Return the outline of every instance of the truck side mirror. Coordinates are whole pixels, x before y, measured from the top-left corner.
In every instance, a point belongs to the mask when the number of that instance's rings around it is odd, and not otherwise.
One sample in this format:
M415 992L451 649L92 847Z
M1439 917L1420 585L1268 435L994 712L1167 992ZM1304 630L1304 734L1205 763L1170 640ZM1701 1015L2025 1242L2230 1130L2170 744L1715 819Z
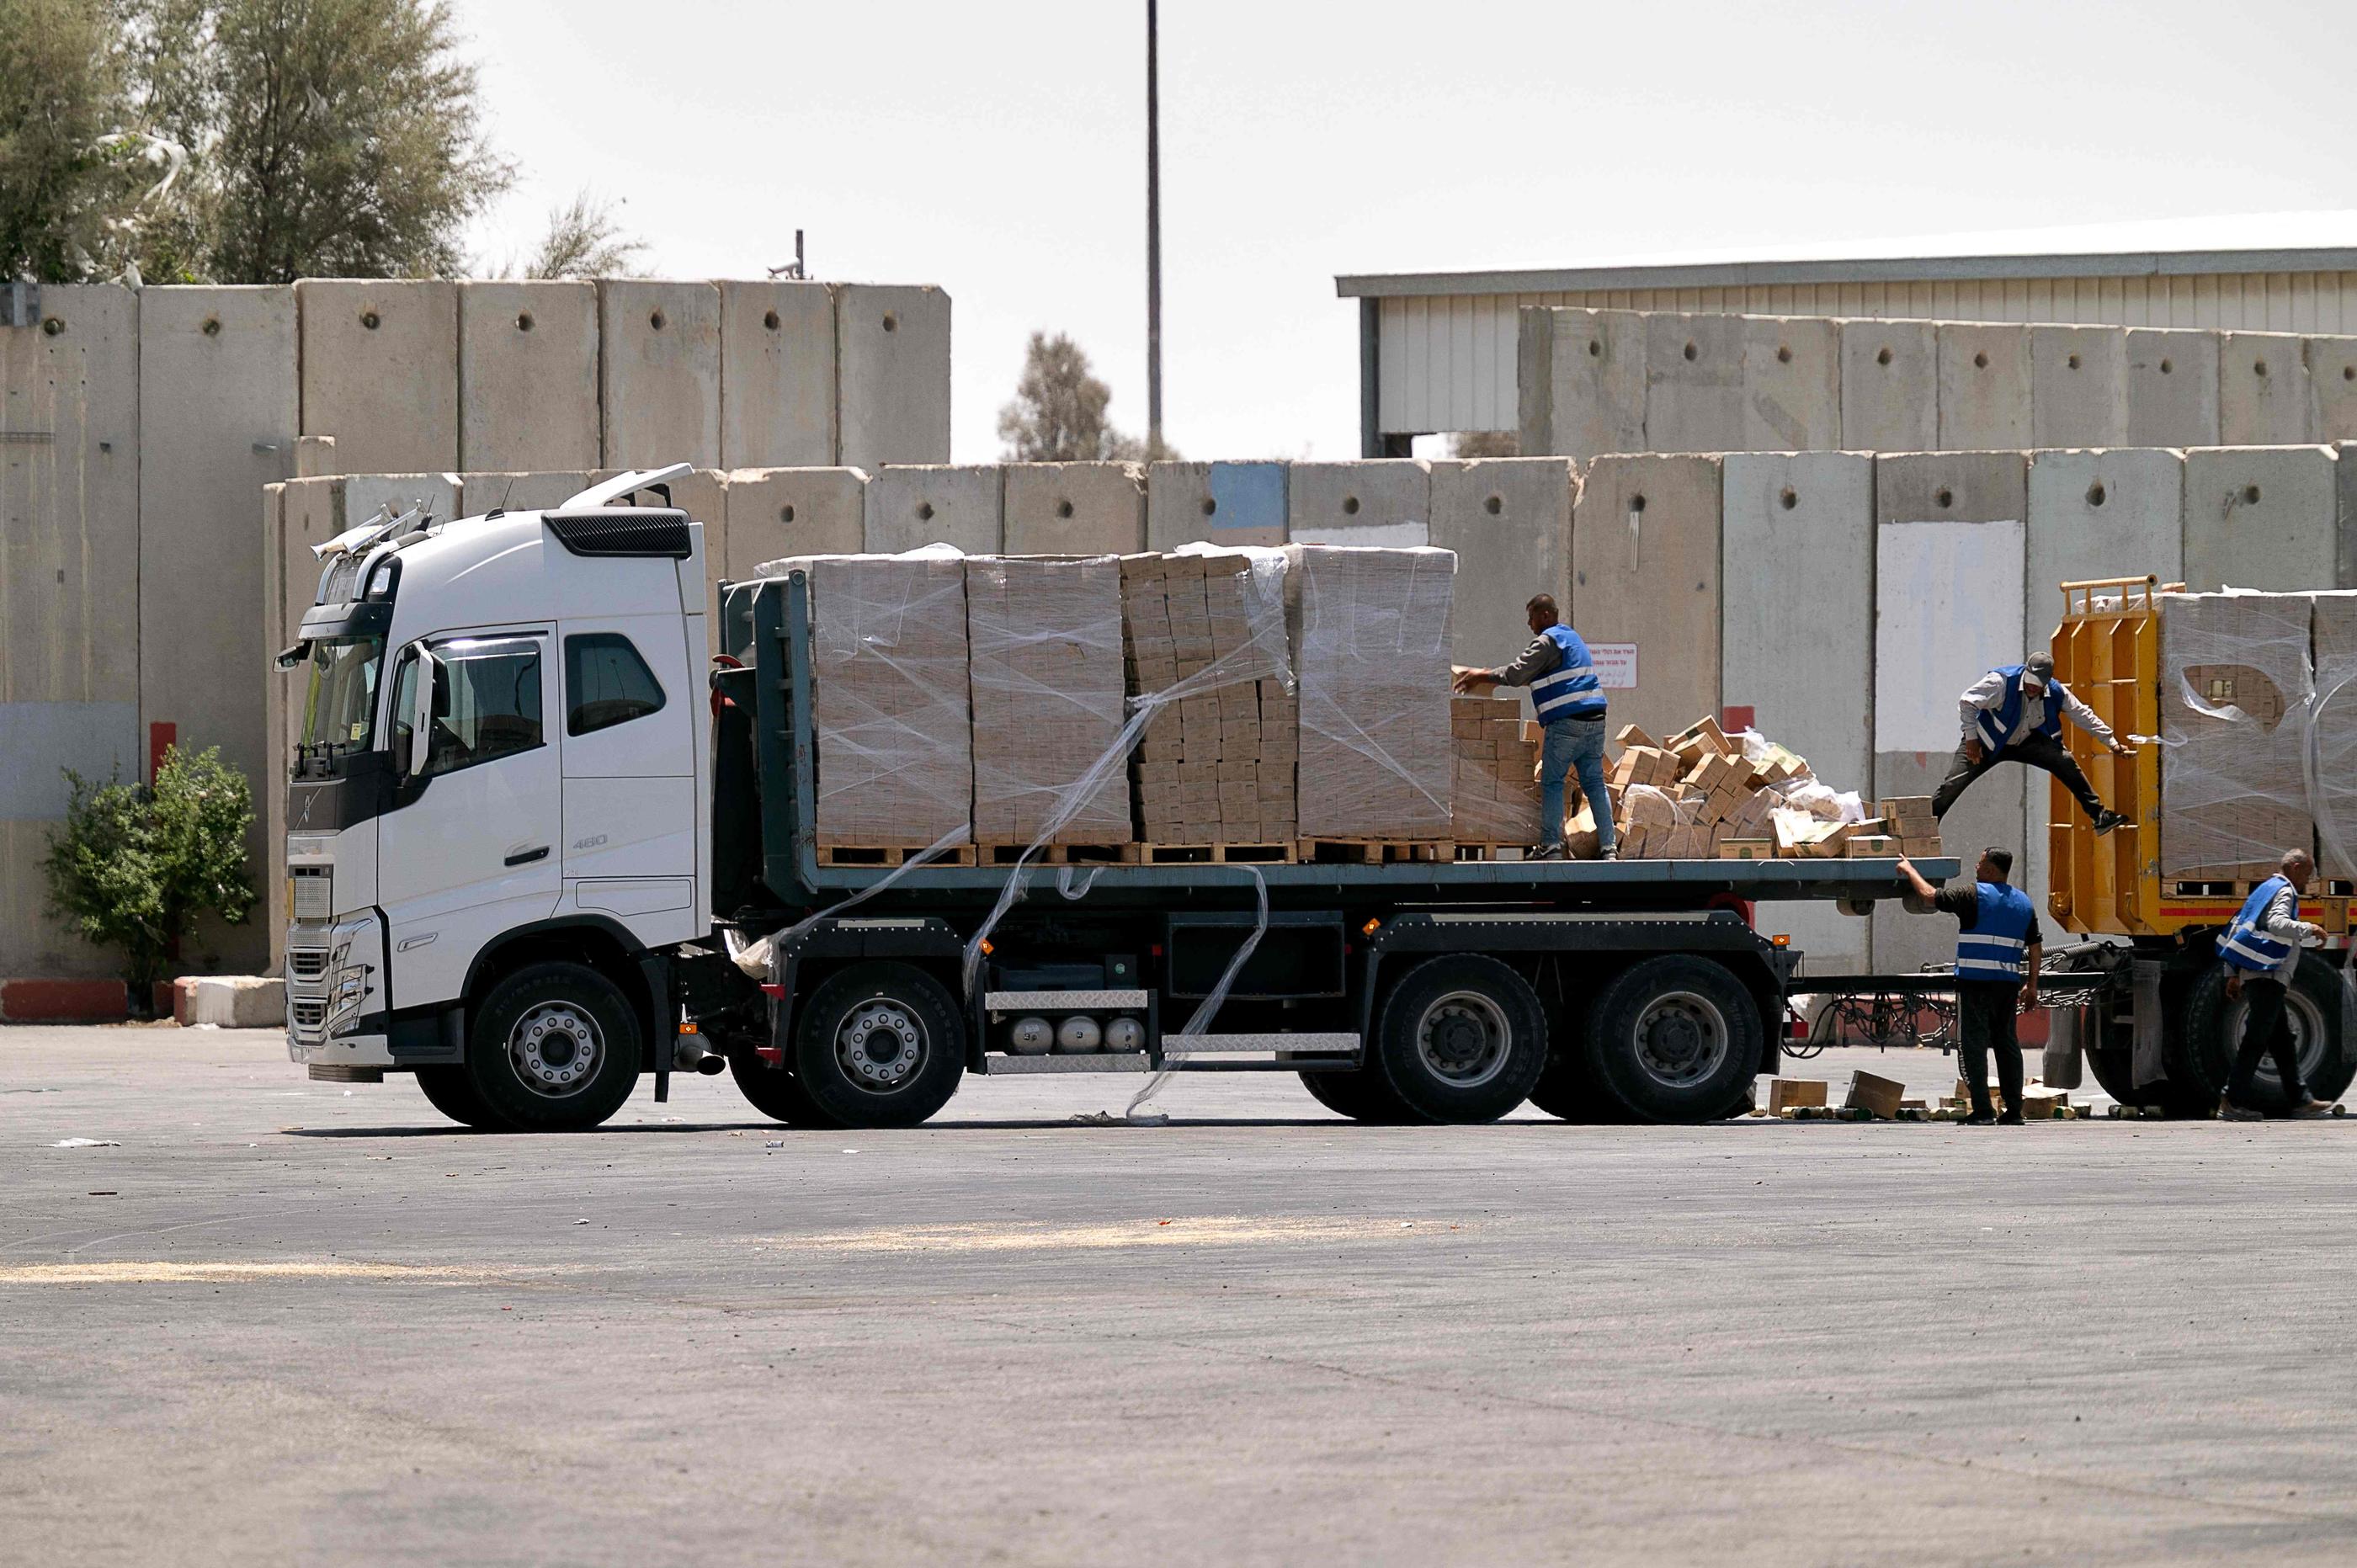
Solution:
M430 759L434 689L439 678L440 665L431 653L421 646L416 655L418 668L412 692L409 746L405 772L411 779L423 779Z

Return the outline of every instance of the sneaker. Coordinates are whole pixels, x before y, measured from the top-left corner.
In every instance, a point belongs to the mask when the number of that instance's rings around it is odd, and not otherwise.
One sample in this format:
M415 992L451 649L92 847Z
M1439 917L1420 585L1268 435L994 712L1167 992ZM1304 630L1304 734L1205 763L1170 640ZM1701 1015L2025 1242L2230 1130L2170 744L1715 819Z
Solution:
M1598 859L1604 861L1619 861L1618 845L1601 850Z
M1559 843L1531 846L1525 853L1525 860L1556 860L1565 858L1565 850Z
M2330 1103L2309 1098L2290 1111L2289 1115L2295 1119L2318 1119L2332 1117L2336 1112L2336 1107Z
M2093 826L2097 836L2106 835L2117 828L2126 823L2127 820L2124 815L2107 807L2099 811L2093 818Z
M2254 1109L2222 1102L2218 1115L2221 1120L2239 1122L2259 1122L2265 1120L2264 1112Z

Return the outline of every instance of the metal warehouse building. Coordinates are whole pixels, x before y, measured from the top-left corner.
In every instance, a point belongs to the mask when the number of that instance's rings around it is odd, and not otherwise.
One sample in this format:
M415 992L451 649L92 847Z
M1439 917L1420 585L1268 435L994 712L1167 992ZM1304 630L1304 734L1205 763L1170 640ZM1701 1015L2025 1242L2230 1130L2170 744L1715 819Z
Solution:
M1405 456L1415 435L1516 429L1518 310L1534 306L1793 316L2065 323L2357 334L2357 212L2291 214L1950 237L1938 241L1829 247L1775 259L1663 258L1557 269L1338 275L1338 295L1359 301L1362 455Z

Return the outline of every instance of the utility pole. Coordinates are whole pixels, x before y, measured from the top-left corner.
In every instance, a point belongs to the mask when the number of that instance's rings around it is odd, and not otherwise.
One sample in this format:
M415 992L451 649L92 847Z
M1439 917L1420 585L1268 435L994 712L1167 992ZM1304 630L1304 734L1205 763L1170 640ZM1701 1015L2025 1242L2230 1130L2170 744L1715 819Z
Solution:
M1146 80L1148 386L1148 456L1157 456L1162 450L1161 319L1158 128L1158 43L1157 0L1146 0Z

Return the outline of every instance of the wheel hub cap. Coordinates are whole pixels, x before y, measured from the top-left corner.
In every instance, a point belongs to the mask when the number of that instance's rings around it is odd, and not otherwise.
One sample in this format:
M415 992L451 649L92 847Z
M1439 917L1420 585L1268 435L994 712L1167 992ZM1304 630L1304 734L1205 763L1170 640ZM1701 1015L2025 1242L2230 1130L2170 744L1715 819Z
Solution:
M915 1018L904 1009L886 1001L869 1001L852 1010L836 1036L836 1056L851 1081L865 1088L885 1091L898 1087L913 1073L922 1056L926 1036Z
M1416 1036L1418 1051L1427 1069L1454 1087L1471 1088L1485 1084L1504 1069L1511 1052L1513 1032L1494 1001L1475 992L1445 994L1428 1005L1420 1020Z
M1639 1018L1635 1031L1638 1062L1648 1074L1668 1087L1685 1087L1705 1081L1717 1072L1727 1058L1730 1030L1717 1007L1707 997L1678 991L1658 997Z
M520 1079L529 1089L544 1095L560 1096L576 1092L596 1071L603 1057L602 1032L588 1013L568 1002L550 1002L533 1006L515 1023L508 1043L509 1056Z

